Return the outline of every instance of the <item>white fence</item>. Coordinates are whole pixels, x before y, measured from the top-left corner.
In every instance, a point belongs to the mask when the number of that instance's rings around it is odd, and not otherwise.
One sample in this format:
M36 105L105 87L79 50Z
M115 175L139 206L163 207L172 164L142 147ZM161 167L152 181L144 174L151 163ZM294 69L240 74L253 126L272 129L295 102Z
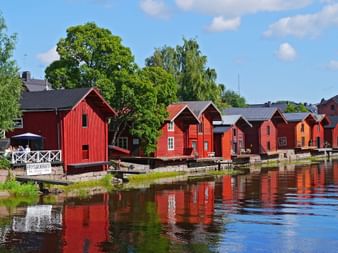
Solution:
M22 151L17 151L13 152L10 154L11 158L11 163L14 164L36 163L50 163L61 162L62 160L62 155L61 150L42 150L38 151L32 151L28 152Z

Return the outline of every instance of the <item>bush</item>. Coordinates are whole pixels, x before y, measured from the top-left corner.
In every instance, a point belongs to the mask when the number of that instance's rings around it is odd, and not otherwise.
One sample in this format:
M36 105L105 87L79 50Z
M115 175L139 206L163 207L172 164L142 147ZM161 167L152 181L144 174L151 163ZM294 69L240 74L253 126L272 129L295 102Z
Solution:
M7 158L0 157L0 169L6 169L10 168L11 165L9 160L5 159Z
M17 197L31 197L38 196L38 189L36 185L29 183L25 184L21 184L18 182L14 180L9 180L4 183L0 184L0 190L6 190L13 195Z

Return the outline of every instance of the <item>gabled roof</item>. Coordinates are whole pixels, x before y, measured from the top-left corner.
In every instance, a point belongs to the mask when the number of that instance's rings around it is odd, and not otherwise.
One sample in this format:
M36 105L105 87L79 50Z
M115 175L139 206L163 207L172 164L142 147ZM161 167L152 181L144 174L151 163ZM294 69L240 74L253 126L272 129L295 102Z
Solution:
M23 83L27 90L27 91L31 92L42 91L48 90L52 90L52 86L51 85L47 80L34 79L30 79L28 80L23 80Z
M314 118L315 118L316 122L321 123L323 124L321 125L328 125L330 123L328 117L324 114L313 114Z
M335 96L327 100L323 99L321 100L320 105L325 104L330 101L335 101L333 102L338 103L338 95Z
M20 102L20 106L22 111L43 111L66 110L70 110L77 106L84 98L89 97L94 98L95 102L95 106L103 110L110 115L115 115L115 112L99 93L96 89L92 88L78 88L74 89L52 90L48 91L28 92L23 92Z
M308 112L302 112L298 113L284 113L284 115L288 122L298 122L303 121L307 119L309 117L316 121L316 118L314 118L313 114L312 114Z
M246 118L241 115L222 115L222 121L215 121L214 120L213 125L223 125L230 126L234 125L241 120L247 124L248 126L252 127L251 123L249 123L249 122Z
M167 121L173 121L178 117L181 115L189 122L198 124L199 122L198 118L196 116L191 110L188 105L184 104L172 104L167 107L167 110L169 114Z
M220 134L225 132L229 130L230 128L231 130L231 126L227 126L219 125L220 126L215 126L213 132L215 134Z
M330 124L324 127L327 128L335 128L338 124L338 116L328 116L328 117Z
M267 108L263 107L265 108L230 108L226 109L223 111L225 115L241 115L245 117L248 121L262 121L271 120L274 116L276 113L280 115L284 122L287 122L285 118L278 108L273 108L271 107Z
M197 118L201 118L199 117L210 107L212 107L215 118L215 120L221 120L221 113L216 106L212 101L183 101L178 104L185 104L189 106L189 107L193 112Z

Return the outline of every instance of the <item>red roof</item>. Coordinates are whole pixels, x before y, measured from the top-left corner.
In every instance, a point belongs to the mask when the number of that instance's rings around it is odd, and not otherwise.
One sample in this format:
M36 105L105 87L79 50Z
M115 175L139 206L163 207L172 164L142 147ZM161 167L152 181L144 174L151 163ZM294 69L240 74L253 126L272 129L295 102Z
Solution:
M169 112L168 120L171 121L175 119L187 106L188 105L182 104L172 104L167 107L168 114Z

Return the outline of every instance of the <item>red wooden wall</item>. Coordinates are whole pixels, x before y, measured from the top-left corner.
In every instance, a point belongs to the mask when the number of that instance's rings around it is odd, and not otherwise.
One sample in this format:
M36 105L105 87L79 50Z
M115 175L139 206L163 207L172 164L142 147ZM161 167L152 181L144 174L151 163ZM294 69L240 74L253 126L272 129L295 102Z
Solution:
M324 135L324 127L322 123L317 123L312 126L312 145L317 147L322 148L324 147L325 140ZM319 138L319 145L317 142L317 138Z
M318 113L321 114L326 114L328 116L338 116L338 103L336 103L336 102L332 100L324 104L319 104L318 107ZM334 106L334 108L332 111L331 106Z
M325 131L325 141L329 143L330 147L337 148L338 148L338 126L337 124L335 128L326 128Z
M224 158L226 160L231 160L232 151L232 128L230 128L222 134L215 134L214 136L215 152L215 156Z
M65 115L63 119L63 147L63 159L66 166L69 164L84 163L108 161L108 129L106 120L103 117L90 103L85 100L83 100L77 107ZM89 158L84 160L82 153L82 145L89 145ZM82 125L82 115L87 113L87 118L88 126L84 128Z

